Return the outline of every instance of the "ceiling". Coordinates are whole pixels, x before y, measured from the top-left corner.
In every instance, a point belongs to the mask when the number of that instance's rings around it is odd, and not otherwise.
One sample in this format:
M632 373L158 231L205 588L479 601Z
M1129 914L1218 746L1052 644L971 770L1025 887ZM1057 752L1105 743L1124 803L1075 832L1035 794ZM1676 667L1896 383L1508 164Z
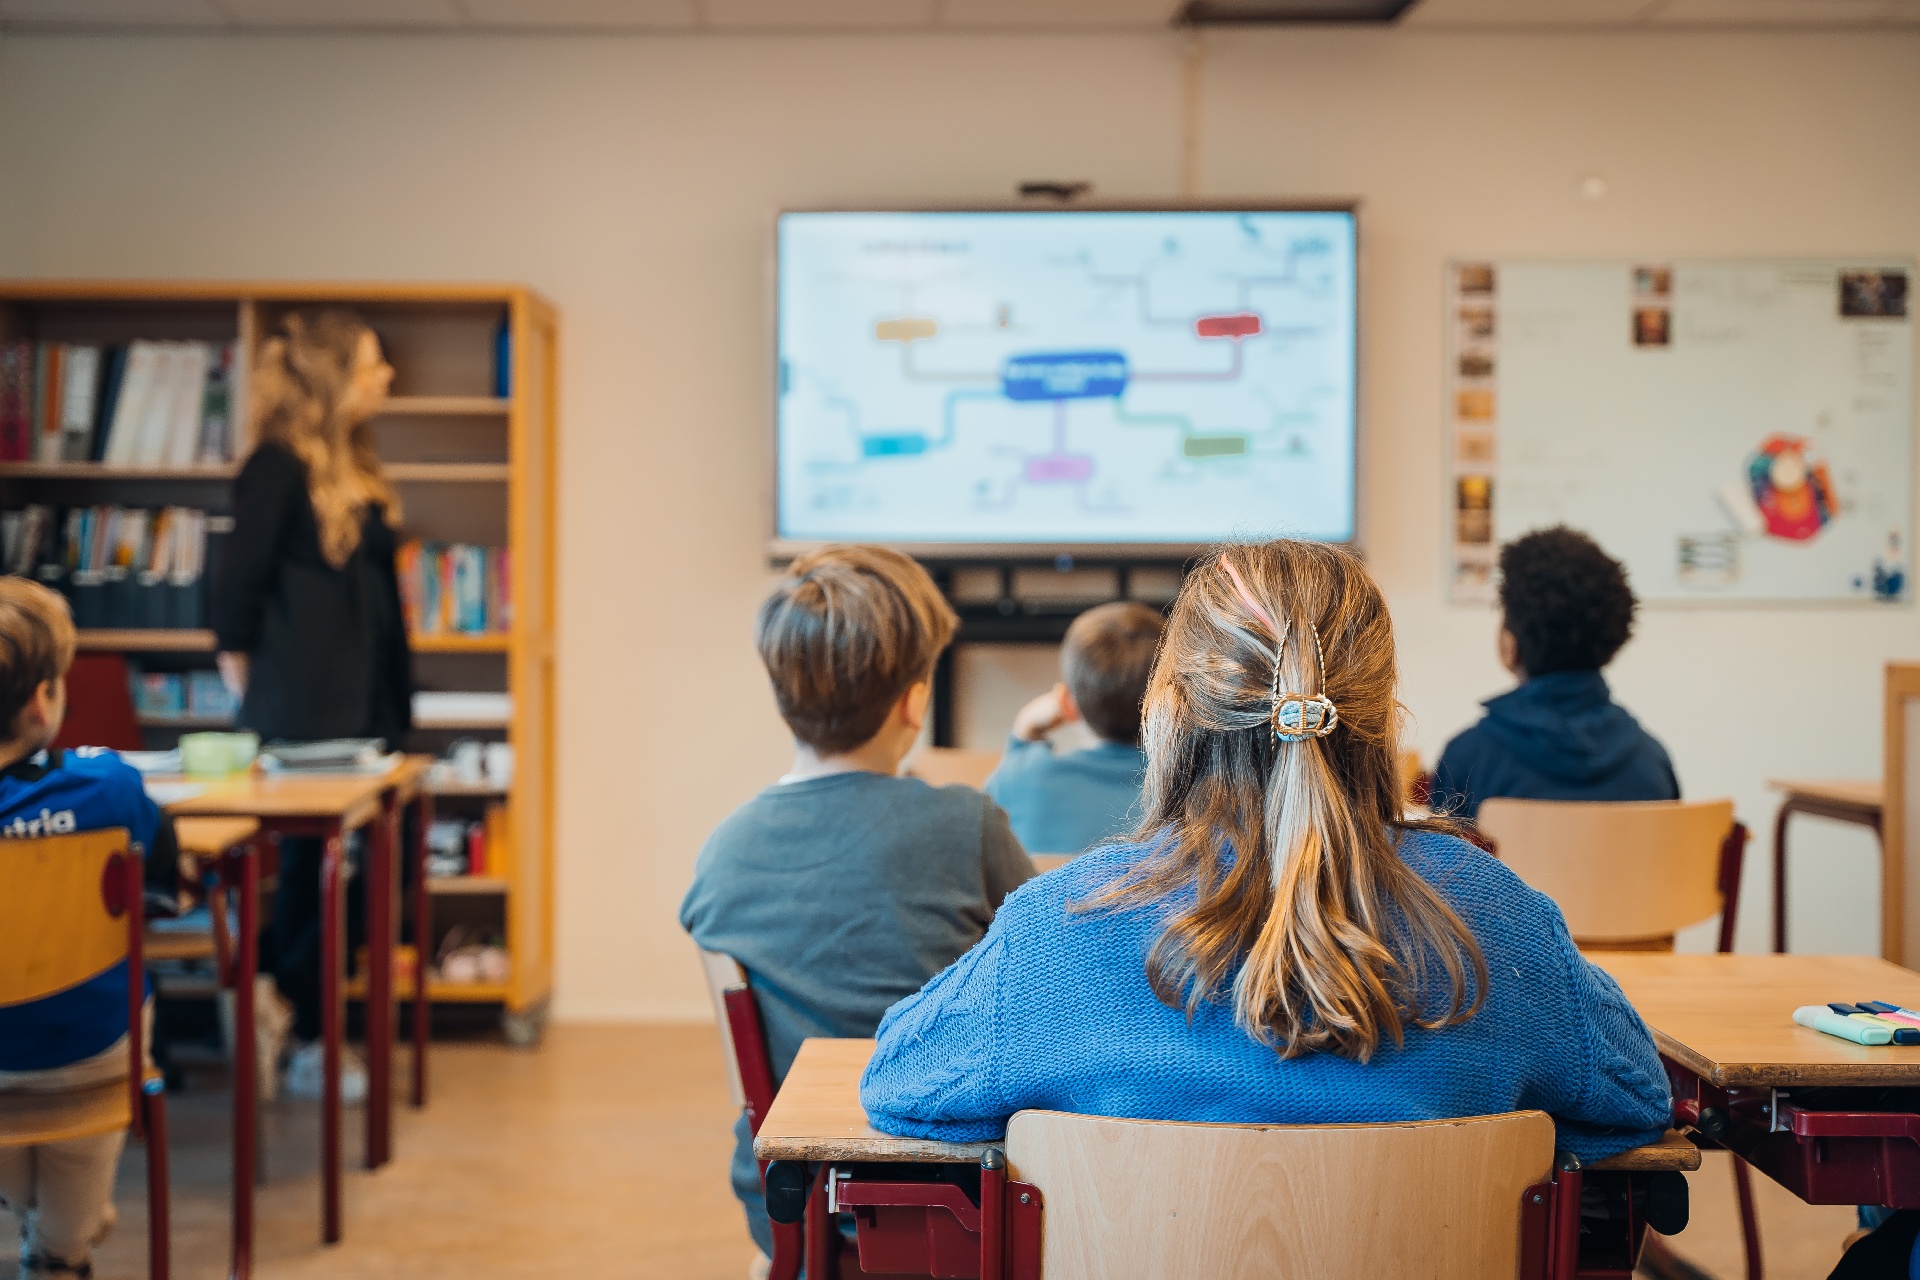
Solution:
M118 27L239 30L540 30L721 32L782 30L851 31L1009 29L1163 29L1181 6L1180 0L0 0L0 26L9 29L97 29ZM1671 29L1701 27L1920 27L1920 0L1420 0L1402 21L1408 27L1433 29L1503 27Z

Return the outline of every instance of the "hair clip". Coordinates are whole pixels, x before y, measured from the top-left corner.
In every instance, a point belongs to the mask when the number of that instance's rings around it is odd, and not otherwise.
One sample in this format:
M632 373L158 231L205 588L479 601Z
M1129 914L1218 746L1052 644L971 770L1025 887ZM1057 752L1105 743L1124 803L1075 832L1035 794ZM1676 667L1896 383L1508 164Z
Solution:
M1283 656L1291 625L1277 626L1272 617L1254 598L1229 557L1223 555L1220 561L1243 604L1277 636L1269 694L1271 704L1270 721L1274 735L1285 743L1330 735L1339 723L1338 708L1323 694L1312 695L1280 690L1279 683ZM1310 624L1323 684L1325 677L1324 655L1316 626Z
M1271 722L1275 737L1286 743L1330 735L1340 722L1337 707L1323 694L1307 694L1280 690L1278 686L1285 635L1283 631L1280 648L1276 652L1273 681L1270 691L1272 701ZM1323 684L1325 677L1324 655L1316 626L1310 624Z

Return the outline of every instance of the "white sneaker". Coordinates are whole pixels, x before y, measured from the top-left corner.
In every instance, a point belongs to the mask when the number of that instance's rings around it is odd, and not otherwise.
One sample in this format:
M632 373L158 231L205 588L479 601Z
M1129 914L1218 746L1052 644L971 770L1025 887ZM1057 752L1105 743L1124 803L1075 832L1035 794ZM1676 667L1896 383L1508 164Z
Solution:
M770 1273L771 1259L766 1255L756 1250L756 1254L749 1264L747 1274L749 1280L768 1280Z
M305 1100L319 1100L322 1092L324 1052L323 1042L316 1041L299 1047L289 1059L284 1086L289 1097ZM353 1106L363 1103L368 1093L368 1080L364 1065L351 1048L342 1045L340 1090L343 1105Z

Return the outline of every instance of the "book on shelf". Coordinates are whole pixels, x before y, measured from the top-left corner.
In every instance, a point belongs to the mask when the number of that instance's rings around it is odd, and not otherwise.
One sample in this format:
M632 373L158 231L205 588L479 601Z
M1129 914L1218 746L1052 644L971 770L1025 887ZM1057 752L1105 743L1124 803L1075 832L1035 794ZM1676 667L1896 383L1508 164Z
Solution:
M483 819L438 818L430 824L426 835L428 876L435 878L466 877L506 877L510 864L510 829L507 806L495 803L487 805Z
M46 504L0 511L0 567L10 574L35 577L67 595L79 627L142 628L197 628L205 624L205 582L210 553L209 543L229 521L196 508L173 506L154 509L104 505L58 509Z
M0 462L96 461L116 466L185 468L229 462L233 455L232 407L238 394L234 343L138 340L124 346L18 341L0 343Z
M152 672L135 669L129 673L137 715L154 720L191 720L197 722L230 721L238 709L238 700L228 690L217 672L205 670L185 672Z
M410 632L417 635L500 634L512 629L511 556L507 548L427 542L415 539L401 546L397 566L403 603Z

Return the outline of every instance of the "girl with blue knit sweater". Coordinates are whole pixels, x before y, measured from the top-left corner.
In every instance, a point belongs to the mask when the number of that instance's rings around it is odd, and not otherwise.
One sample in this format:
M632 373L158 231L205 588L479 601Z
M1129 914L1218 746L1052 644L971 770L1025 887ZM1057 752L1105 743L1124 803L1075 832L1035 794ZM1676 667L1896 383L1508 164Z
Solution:
M1309 1123L1413 1121L1539 1108L1556 1118L1560 1146L1589 1161L1656 1139L1671 1117L1670 1091L1648 1031L1612 980L1578 953L1557 907L1440 821L1405 818L1398 784L1394 645L1387 605L1355 556L1321 544L1282 541L1225 549L1189 577L1175 606L1145 700L1146 820L1131 841L1098 848L1009 895L983 939L918 993L888 1011L861 1092L873 1125L890 1133L957 1141L997 1139L1019 1109L1182 1121Z

